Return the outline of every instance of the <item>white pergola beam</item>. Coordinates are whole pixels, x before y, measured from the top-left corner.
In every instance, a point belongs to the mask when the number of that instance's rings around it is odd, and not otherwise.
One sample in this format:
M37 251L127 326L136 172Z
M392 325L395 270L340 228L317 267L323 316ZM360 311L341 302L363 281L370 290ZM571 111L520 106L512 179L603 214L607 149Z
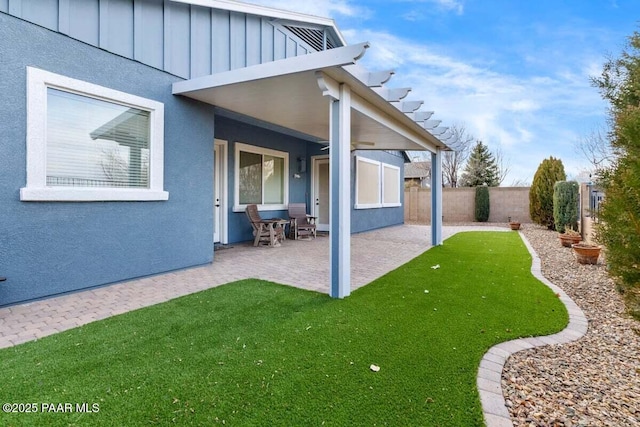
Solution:
M434 113L433 111L416 111L414 114L414 121L419 122L424 122L430 119L431 117Z
M356 63L344 66L344 69L348 71L352 75L362 82L362 83L371 88L381 88L384 83L388 82L395 73L395 70L387 70L372 72L369 71L365 68Z
M374 88L374 91L387 101L390 102L398 102L406 97L412 89L410 88L391 88L382 87L378 88Z
M432 134L432 135L437 136L441 135L448 130L448 127L437 127L428 131Z
M372 87L380 87L391 79L391 78L396 72L392 70L387 70L385 71L373 72L369 73L368 77L368 81L366 82L367 86Z
M413 113L417 110L423 105L424 101L402 101L401 103L400 101L398 108L404 113Z
M443 121L439 120L427 120L423 122L423 127L428 130L437 128L441 123Z
M448 127L447 129L444 133L439 136L439 140L443 142L444 142L451 138L454 135L449 131Z

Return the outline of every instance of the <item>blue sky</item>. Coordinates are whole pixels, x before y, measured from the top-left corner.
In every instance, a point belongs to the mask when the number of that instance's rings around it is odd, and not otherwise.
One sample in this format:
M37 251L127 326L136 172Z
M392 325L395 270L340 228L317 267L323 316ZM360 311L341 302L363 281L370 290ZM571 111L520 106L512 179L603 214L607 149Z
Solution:
M422 110L435 110L434 119L443 120L443 126L455 124L464 126L468 133L488 145L492 151L500 150L510 166L510 172L502 185L510 185L517 180L530 183L537 168L543 159L553 156L562 159L569 177L588 176L584 172L590 165L576 150L577 141L606 124L606 105L595 88L590 86L589 76L598 76L607 57L619 55L629 35L640 28L640 0L347 0L249 0L257 4L333 18L349 44L368 41L371 47L360 63L370 70L394 69L397 74L386 84L390 87L413 87L406 100L425 100Z

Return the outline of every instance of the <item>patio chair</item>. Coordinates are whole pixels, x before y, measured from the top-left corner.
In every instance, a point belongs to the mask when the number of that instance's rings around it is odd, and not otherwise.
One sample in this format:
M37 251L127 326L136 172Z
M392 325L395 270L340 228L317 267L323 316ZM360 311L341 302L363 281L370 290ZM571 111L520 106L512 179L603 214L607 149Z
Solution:
M306 203L292 203L288 205L288 213L290 221L289 238L297 240L302 237L309 239L316 237L316 218L306 213Z
M254 246L257 246L262 243L272 247L280 246L281 241L285 240L284 225L289 221L277 218L271 219L262 219L255 204L251 204L246 207L245 212L253 228L254 242Z

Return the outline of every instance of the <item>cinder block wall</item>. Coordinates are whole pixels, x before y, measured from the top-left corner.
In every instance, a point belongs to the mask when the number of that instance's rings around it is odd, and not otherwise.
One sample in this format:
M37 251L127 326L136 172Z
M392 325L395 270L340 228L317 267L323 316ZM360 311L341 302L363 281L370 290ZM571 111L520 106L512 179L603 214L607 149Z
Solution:
M524 223L532 223L529 213L529 187L490 187L489 191L490 195L490 213L489 222L507 222L510 216L512 220ZM443 219L444 223L461 222L473 222L475 207L475 188L443 188ZM413 187L405 190L405 222L425 224L431 223L431 190Z
M507 222L509 217L514 221L525 223L531 223L532 221L529 212L529 187L495 187L489 189L490 197L490 213L489 222Z

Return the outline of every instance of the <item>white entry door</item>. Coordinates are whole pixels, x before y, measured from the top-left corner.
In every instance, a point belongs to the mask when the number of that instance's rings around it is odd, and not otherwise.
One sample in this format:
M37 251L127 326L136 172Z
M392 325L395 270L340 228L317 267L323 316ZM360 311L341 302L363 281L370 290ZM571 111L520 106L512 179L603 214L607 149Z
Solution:
M320 231L329 231L329 221L330 213L329 209L330 205L329 190L329 158L315 158L313 161L313 198L312 202L313 210L313 216L317 216L317 229Z
M226 178L227 169L226 154L227 145L226 141L216 139L214 143L214 163L213 186L213 204L214 208L213 217L213 242L227 244L227 237L226 226L227 222L226 207L227 203Z

